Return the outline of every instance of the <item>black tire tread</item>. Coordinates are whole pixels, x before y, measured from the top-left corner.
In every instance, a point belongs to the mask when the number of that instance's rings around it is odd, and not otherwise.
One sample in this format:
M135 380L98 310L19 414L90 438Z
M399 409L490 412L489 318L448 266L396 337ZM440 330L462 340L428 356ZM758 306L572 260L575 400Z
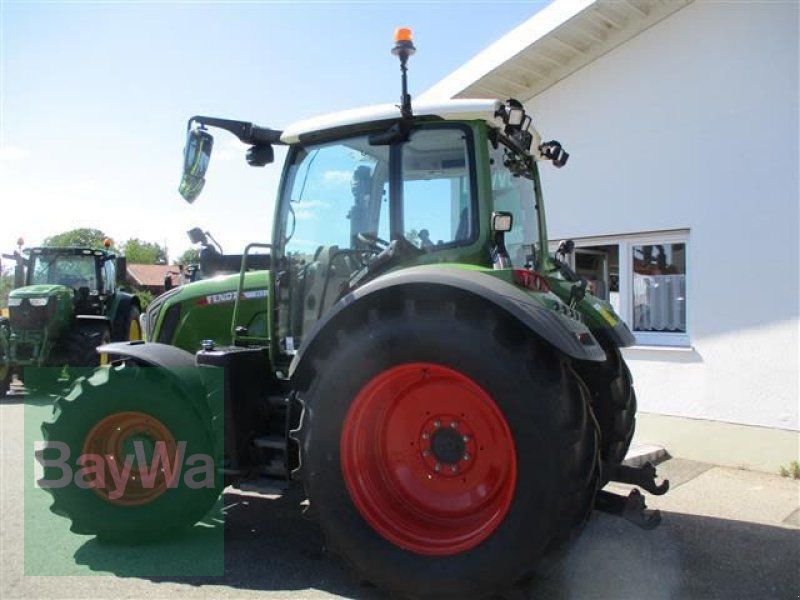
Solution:
M615 464L621 463L625 458L635 431L637 404L632 375L618 347L608 344L602 344L609 358L600 363L586 362L580 364L578 370L589 389L593 411L597 419L600 431L600 456L603 461Z
M591 514L599 479L597 424L589 406L590 395L587 388L566 357L561 356L527 331L483 303L452 300L441 303L406 298L402 303L383 302L369 308L362 319L328 337L328 343L318 346L316 356L310 357L314 370L312 381L323 374L328 358L336 355L349 340L359 336L364 329L373 331L392 319L412 320L434 319L442 323L443 331L447 331L447 321L479 323L489 331L497 343L524 357L523 361L531 375L541 370L542 361L550 366L549 374L566 382L559 402L558 427L561 446L558 450L562 455L574 457L570 468L563 471L561 480L557 484L560 499L557 513L553 521L547 551L562 547L577 536ZM320 523L327 553L340 559L358 580L389 588L390 593L406 597L429 597L425 593L409 593L402 582L387 586L367 566L359 564L343 550L339 541L328 529L323 519ZM509 576L500 588L465 593L462 589L452 597L477 598L513 595L535 573L536 563L523 566ZM295 434L301 448L305 449L310 425L307 416ZM310 482L301 458L301 466L295 474L304 484L309 497ZM313 402L314 386L313 382L303 400ZM317 514L312 500L311 513ZM430 597L446 597L439 593Z
M82 512L80 507L71 511L69 505L76 506L75 502L62 502L62 489L46 489L53 497L53 502L50 507L50 511L71 521L70 531L85 535L96 535L101 539L106 541L134 543L162 538L176 531L192 525L202 518L214 504L206 498L193 505L187 503L178 518L165 522L159 523L152 527L125 528L121 530L97 520L91 511ZM150 367L135 367L127 365L102 367L85 376L80 377L74 381L67 394L59 396L54 402L52 415L40 425L44 441L68 439L64 430L72 423L82 420L83 405L87 397L99 393L109 398L115 398L113 387L120 371L127 369L146 369ZM209 422L209 427L203 432L208 447L213 448L214 439L208 411L199 403L192 401L189 405L192 413L200 422ZM170 382L165 380L164 389L170 387ZM220 486L216 491L217 495L222 491Z

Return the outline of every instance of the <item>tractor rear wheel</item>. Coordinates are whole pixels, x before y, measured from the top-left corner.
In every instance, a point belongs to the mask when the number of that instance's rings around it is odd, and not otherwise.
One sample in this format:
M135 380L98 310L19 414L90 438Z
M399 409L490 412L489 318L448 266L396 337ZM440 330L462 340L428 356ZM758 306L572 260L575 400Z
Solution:
M41 426L47 444L64 444L69 453L66 463L75 477L47 490L54 496L51 511L72 520L71 531L82 534L94 534L102 538L122 542L132 542L161 537L194 524L212 508L221 490L214 469L214 444L211 415L161 368L141 367L125 363L95 370L90 376L78 379L66 396L58 398L52 417ZM58 480L62 474L62 468L45 467L45 481ZM132 460L129 475L125 478L126 463ZM90 474L86 470L90 465L95 467Z
M392 311L384 304L370 311L368 320L338 333L324 353L313 358L316 372L304 398L306 415L299 435L303 452L301 474L313 512L318 514L329 552L340 555L363 579L396 594L415 597L473 598L505 593L529 576L546 549L578 530L590 515L597 484L597 438L585 388L562 356L489 307L446 298L409 301Z
M143 339L139 320L140 314L139 308L134 305L131 307L123 328L124 336L123 341L135 341Z
M578 370L590 391L592 407L600 429L600 453L602 461L618 464L623 461L628 451L634 434L637 403L632 376L617 346L603 344L608 357L604 362L596 363L583 362Z

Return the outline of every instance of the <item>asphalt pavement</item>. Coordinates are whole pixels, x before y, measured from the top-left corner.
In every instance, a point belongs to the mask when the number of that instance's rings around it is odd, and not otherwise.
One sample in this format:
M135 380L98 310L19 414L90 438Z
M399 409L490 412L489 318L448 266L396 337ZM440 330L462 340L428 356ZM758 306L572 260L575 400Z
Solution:
M241 493L225 493L217 510L180 539L157 545L113 546L69 532L67 521L48 512L49 495L33 488L33 461L31 441L40 420L51 411L49 399L14 395L0 401L0 598L167 598L177 595L188 598L235 598L256 596L266 598L382 598L381 592L359 585L339 563L326 557L317 524L302 517L300 492L271 498ZM761 598L794 599L800 598L800 482L765 473L731 469L671 458L658 466L658 473L671 481L671 491L663 497L647 497L648 507L662 510L662 524L654 531L645 531L619 518L595 512L583 533L562 561L545 566L523 595L532 598L577 599L654 599ZM631 488L614 484L612 490L625 493Z

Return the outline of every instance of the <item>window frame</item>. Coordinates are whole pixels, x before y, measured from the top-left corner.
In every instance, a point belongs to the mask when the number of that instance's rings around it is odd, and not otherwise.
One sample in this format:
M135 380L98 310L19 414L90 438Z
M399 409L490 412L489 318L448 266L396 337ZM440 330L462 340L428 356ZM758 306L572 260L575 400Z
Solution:
M689 300L692 296L691 289L690 266L692 262L690 229L679 229L615 235L572 238L576 249L607 245L617 245L619 254L619 294L620 316L628 325L636 340L636 346L652 346L682 348L691 348L691 304ZM686 332L649 332L635 331L632 324L634 315L633 288L633 247L643 245L655 245L658 244L684 244L686 255ZM568 258L570 268L575 268L574 252ZM558 242L550 241L550 252L557 250Z

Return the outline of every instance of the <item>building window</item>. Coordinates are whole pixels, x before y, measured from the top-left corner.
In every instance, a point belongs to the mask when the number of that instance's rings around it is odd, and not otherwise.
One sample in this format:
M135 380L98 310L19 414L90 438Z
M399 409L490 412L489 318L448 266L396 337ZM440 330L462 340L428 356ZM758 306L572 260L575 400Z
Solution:
M631 324L635 332L659 332L686 333L686 244L682 243L672 244L652 244L632 245L633 295L633 320Z
M689 346L690 342L687 320L688 299L687 290L687 275L689 232L685 230L619 236L575 239L575 250L569 258L570 264L577 274L587 280L589 289L597 296L609 302L631 329L639 345ZM555 249L557 242L552 242L551 250Z

